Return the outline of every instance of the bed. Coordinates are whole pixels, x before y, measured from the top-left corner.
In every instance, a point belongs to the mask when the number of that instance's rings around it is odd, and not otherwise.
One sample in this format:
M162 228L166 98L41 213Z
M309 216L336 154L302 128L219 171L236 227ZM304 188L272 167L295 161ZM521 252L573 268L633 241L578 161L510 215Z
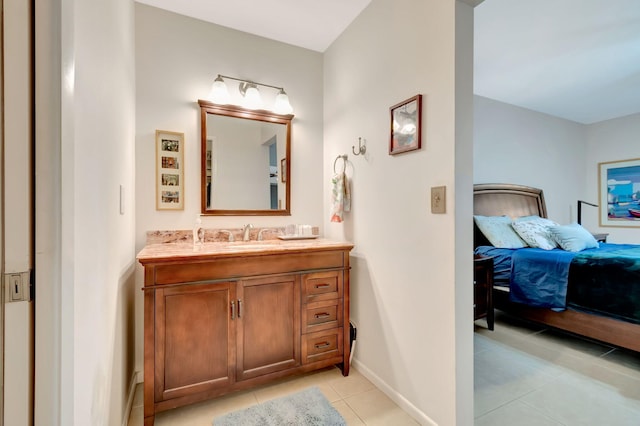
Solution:
M640 282L637 271L633 271L634 276L626 278L630 285L637 286L629 291L614 291L621 295L634 294L631 298L636 305L626 309L622 314L614 309L600 311L597 307L585 305L581 286L572 285L570 279L566 289L568 302L563 306L558 306L556 301L546 302L532 306L521 296L518 304L511 299L517 299L518 287L512 287L511 263L513 259L511 255L528 257L528 261L534 263L537 255L536 251L545 251L540 249L513 249L506 257L499 249L493 248L478 226L474 225L474 245L477 253L494 257L495 270L493 298L495 307L518 317L617 346L640 352ZM492 217L505 215L512 219L528 216L537 216L547 219L547 214L543 190L522 185L508 184L475 184L474 189L474 215ZM566 257L561 263L571 270L572 279L576 280L580 273L580 268L594 267L588 263L599 261L591 258L591 249L578 253L562 253L562 250L552 250L559 258ZM609 251L615 254L622 245L600 244L601 249L593 249L593 253ZM593 269L586 269L587 273L586 281L596 281L593 277L597 276ZM635 250L640 250L640 246L630 246L630 254ZM633 260L640 266L640 256Z

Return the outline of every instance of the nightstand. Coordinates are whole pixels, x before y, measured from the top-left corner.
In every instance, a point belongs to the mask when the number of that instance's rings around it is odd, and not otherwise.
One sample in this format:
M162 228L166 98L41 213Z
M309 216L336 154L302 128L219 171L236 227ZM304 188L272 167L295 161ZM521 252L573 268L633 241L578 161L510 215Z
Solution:
M609 234L607 233L595 233L597 234L592 234L597 241L606 243L607 238Z
M494 327L493 287L493 258L474 255L474 321L481 318L486 318L488 329L493 331Z

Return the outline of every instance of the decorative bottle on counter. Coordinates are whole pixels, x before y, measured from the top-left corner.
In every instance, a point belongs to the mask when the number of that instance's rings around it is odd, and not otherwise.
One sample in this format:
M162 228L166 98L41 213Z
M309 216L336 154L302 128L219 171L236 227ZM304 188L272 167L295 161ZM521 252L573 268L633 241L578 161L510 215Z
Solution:
M195 224L193 230L193 242L195 247L197 247L201 246L204 242L204 230L202 226L201 216L199 214L196 218Z

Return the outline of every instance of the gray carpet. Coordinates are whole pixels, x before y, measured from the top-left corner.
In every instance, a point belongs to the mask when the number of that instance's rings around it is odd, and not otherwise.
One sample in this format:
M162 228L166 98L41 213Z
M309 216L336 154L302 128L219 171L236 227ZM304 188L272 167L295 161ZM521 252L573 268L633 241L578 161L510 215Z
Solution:
M285 425L298 426L346 426L345 421L316 386L302 391L234 412L225 415L214 419L213 426L281 426Z

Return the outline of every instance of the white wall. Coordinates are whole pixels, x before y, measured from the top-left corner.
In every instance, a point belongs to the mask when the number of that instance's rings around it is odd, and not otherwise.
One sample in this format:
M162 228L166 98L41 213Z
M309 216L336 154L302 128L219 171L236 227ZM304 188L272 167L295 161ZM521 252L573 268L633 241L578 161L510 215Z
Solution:
M86 0L75 2L73 19L74 95L68 113L73 114L73 128L67 152L63 149L63 161L67 161L73 173L63 174L63 192L68 186L70 193L63 197L63 204L72 211L73 227L62 234L68 239L73 255L66 267L72 268L74 295L74 325L73 348L74 370L74 424L121 424L133 367L132 324L135 218L134 192L135 80L134 67L134 8L130 0L108 1ZM120 213L120 186L124 191L124 214ZM65 153L74 156L65 160Z
M135 7L136 63L136 250L143 248L148 230L191 229L200 210L200 116L197 99L206 99L213 81L218 73L284 87L290 97L295 116L292 123L291 174L291 216L232 216L202 217L204 227L238 228L250 222L255 226L281 226L291 223L303 223L322 226L323 213L322 114L322 57L320 53L277 42L136 3ZM183 132L185 136L185 211L155 211L155 129ZM137 292L136 319L136 369L142 372L143 339L142 292ZM265 102L275 98L276 91L261 90ZM143 285L142 268L138 267L136 286L140 289ZM233 81L227 81L227 85L232 88Z
M585 189L587 128L582 124L544 114L479 96L474 96L474 183L515 183L543 189L549 218L563 224L576 220L576 201L588 195Z
M18 273L31 270L34 262L33 256L31 212L34 208L30 198L33 172L31 167L32 143L32 89L30 75L32 60L30 53L32 26L30 22L32 8L29 2L18 0L4 0L3 5L2 45L4 60L2 80L4 90L3 109L3 151L2 172L6 180L3 186L2 199L4 219L0 225L4 230L4 238L0 241L4 246L0 253L3 264L1 268L3 273ZM5 299L1 298L3 305L0 311L3 316L0 323L4 322L3 333L4 349L1 344L4 377L0 374L4 391L0 393L4 407L0 411L4 418L4 425L25 425L33 422L32 408L33 380L33 302L22 301L3 304Z
M472 232L460 237L460 247L456 247L457 183L456 166L471 170L471 155L457 157L456 151L472 151L470 130L465 145L456 141L456 73L454 52L456 48L456 1L374 0L325 52L325 107L324 198L328 200L331 189L329 184L335 157L344 154L349 154L348 176L352 179L352 209L342 224L330 223L327 202L324 217L327 237L353 241L351 287L351 313L358 330L358 343L355 354L355 366L424 424L470 424L472 420L472 340L471 285L467 285L468 310L456 312L456 288L457 274L471 282ZM388 154L390 117L389 107L417 94L423 94L423 146L421 150L394 156ZM447 186L447 215L430 214L430 187ZM367 144L367 154L355 157L350 150L360 136ZM468 252L467 262L456 265L457 248ZM467 181L467 198L471 199L471 178L461 174L461 181ZM467 26L472 31L472 13L466 13ZM458 371L456 363L465 361L468 366ZM466 213L467 218L472 215L469 201ZM456 330L456 321L466 325ZM460 65L471 67L469 61ZM457 358L458 352L468 354Z
M532 186L543 189L550 219L564 224L577 220L577 199L598 204L598 163L603 162L639 158L640 154L637 148L637 135L640 131L640 113L588 125L578 123L479 96L474 96L475 111L474 128L474 183L515 183ZM598 208L582 205L582 225L593 232L609 233L607 242L640 244L640 228L599 227Z
M38 300L37 347L36 392L36 424L69 425L122 425L133 370L133 282L135 257L134 244L134 94L133 5L130 0L99 1L77 0L62 3L36 2L36 15L38 20L36 94L38 142L36 146L38 190L37 275L42 291ZM124 214L120 214L120 186L124 188Z
M638 135L640 135L640 113L592 124L587 126L586 159L586 172L584 200L599 203L598 182L598 163L603 162L640 158L640 151L638 147ZM582 214L582 223L591 230L600 232L609 233L607 242L640 244L640 228L604 227L599 227L598 209L583 205Z

